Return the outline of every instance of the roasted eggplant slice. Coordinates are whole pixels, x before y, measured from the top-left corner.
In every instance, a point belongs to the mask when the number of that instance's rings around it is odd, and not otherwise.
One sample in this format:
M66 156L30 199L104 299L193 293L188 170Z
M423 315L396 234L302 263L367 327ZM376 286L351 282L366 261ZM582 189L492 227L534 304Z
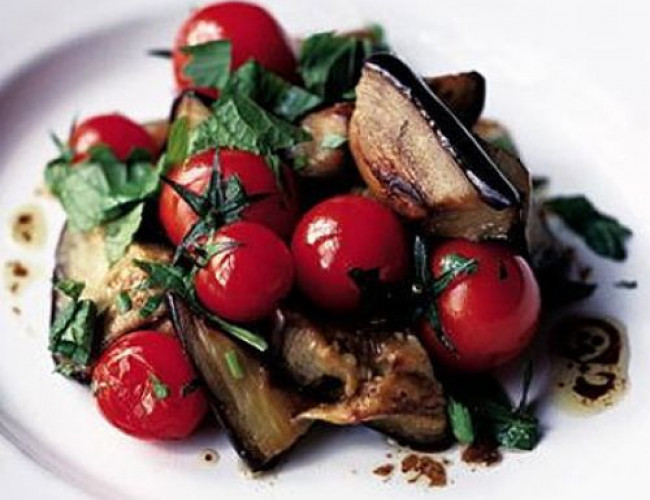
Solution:
M360 330L322 322L308 318L303 313L288 311L285 315L285 327L275 341L284 366L298 383L322 395L325 401L301 413L300 419L325 421L337 425L366 424L393 437L400 442L418 448L435 448L447 439L446 404L441 384L435 378L429 358L416 337L406 332Z
M296 171L303 177L328 177L338 174L344 168L347 150L348 126L354 107L353 103L339 103L329 107L306 115L301 122L301 126L310 133L313 138L309 141L300 143L294 148L292 155L297 162L303 166Z
M408 219L424 221L426 226L440 236L476 239L506 237L521 229L526 213L526 200L530 187L529 174L516 158L488 147L471 133L460 121L403 62L391 55L380 54L371 57L365 64L361 79L356 89L357 97L356 106L350 124L350 148L360 172L373 194ZM513 182L514 177L521 178L524 182Z
M310 429L311 421L294 419L307 405L304 399L297 393L281 386L272 376L268 368L242 347L221 331L194 315L177 297L169 295L169 303L175 328L210 393L214 411L227 432L238 454L254 472L269 469ZM237 360L239 373L234 373L229 363L229 357Z
M475 71L456 74L425 78L424 80L430 89L466 126L471 127L477 121L483 110L485 102L486 85L484 77L479 73Z
M168 120L164 119L144 123L143 126L149 134L153 140L156 146L158 152L162 151L167 141L167 137L169 129L169 124Z
M128 332L164 320L166 313L164 302L145 318L141 316L140 311L149 298L162 292L152 288L142 289L137 286L147 279L147 274L133 263L134 259L162 262L171 262L171 251L163 246L153 244L133 243L122 258L110 268L105 255L104 237L100 230L84 233L75 231L66 226L62 231L56 251L55 281L66 279L85 282L85 287L82 297L92 300L96 304L101 317L102 330L100 334L101 344L106 345ZM129 311L120 311L116 304L116 298L122 292L128 293L132 305ZM63 302L60 292L53 290L53 308L60 308Z

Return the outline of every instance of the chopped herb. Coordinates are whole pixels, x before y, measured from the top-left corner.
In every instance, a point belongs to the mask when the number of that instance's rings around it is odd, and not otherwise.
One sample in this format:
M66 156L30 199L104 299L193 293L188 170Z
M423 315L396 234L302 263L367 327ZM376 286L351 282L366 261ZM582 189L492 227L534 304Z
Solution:
M69 297L70 301L64 308L57 308L54 320L50 329L49 338L49 348L55 361L56 371L68 377L79 378L83 380L87 379L93 352L95 328L97 316L97 308L94 302L86 299L82 300L79 299L84 287L82 283L67 281L62 281L56 284L57 289Z
M324 149L330 149L334 150L339 148L347 142L347 137L337 134L328 134L323 137L321 142L320 147Z
M78 300L80 296L85 288L85 283L72 280L60 280L55 283L55 288L74 300Z
M191 79L193 84L200 87L208 87L223 88L227 81L229 76L231 63L231 45L229 41L225 40L216 40L196 45L183 47L181 50L190 56L190 60L183 70L184 75Z
M598 211L591 202L581 195L550 198L545 203L545 207L560 217L568 227L584 240L587 245L596 253L604 257L619 261L623 260L627 257L626 246L627 239L632 235L632 231L614 218Z
M474 428L471 414L469 408L452 397L449 396L447 410L452 431L452 432L459 443L464 444L471 444L475 438Z
M220 318L204 308L197 299L193 285L193 273L171 264L167 264L134 260L135 264L149 275L147 285L175 292L183 299L190 308L204 317L220 326L225 332L260 351L265 352L268 348L268 343L262 336L258 335L247 329L230 323Z
M142 308L140 309L139 314L141 318L147 318L151 316L160 306L163 300L164 296L161 294L157 294L148 298Z
M165 384L153 373L149 371L149 379L152 385L153 393L157 400L164 400L170 396L170 391L169 387Z
M244 378L244 373L243 368L241 365L236 351L231 349L225 353L225 358L229 371L233 378L238 380Z
M637 281L633 280L620 280L616 282L615 282L614 286L618 288L631 289L635 289L639 286L638 285Z
M267 110L278 116L293 122L298 118L322 103L322 98L300 87L291 84L275 74L267 70L255 61L249 61L236 70L231 76L221 95L228 95L237 94L246 96Z
M127 291L121 291L116 297L115 301L118 312L122 314L129 312L132 308L132 301Z

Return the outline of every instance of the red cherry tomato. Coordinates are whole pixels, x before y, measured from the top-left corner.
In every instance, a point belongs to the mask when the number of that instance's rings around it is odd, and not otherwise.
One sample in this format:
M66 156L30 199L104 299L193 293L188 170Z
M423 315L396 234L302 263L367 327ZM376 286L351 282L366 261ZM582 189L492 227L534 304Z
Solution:
M163 439L180 439L189 436L201 421L207 410L207 403L202 389L194 387L196 374L177 339L159 332L143 330L125 335L110 346L101 356L93 370L93 384L99 408L109 422L126 433L139 438L156 440Z
M468 259L477 259L477 270L471 274L463 274L455 278L436 300L437 308L443 330L457 351L456 357L443 345L428 322L422 325L421 338L434 358L451 368L463 371L480 371L493 368L513 359L528 345L537 328L541 305L539 288L531 268L525 260L504 246L494 243L475 243L463 240L452 240L435 249L430 258L430 268L435 278L441 275L445 258L450 255L458 255Z
M389 208L372 199L354 195L342 195L322 202L305 214L298 224L292 240L292 253L295 261L297 281L300 288L316 305L333 312L350 312L360 305L360 290L348 274L354 268L365 270L379 269L379 278L385 282L397 282L405 277L409 262L406 237L399 220Z
M210 41L226 39L230 40L232 48L231 69L236 69L252 58L271 71L291 81L296 80L296 60L285 33L273 16L263 8L246 2L223 2L210 5L196 11L184 22L177 34L173 50L173 63L176 82L179 90L197 87L183 72L189 60L189 56L181 51L182 47L202 44ZM216 97L216 89L200 89L209 95Z
M154 159L158 153L156 145L149 133L139 124L120 114L97 115L87 119L76 125L70 139L70 146L75 154L73 162L79 162L87 159L90 150L93 146L102 145L109 147L118 159L123 161L127 159L134 149L142 149L147 151Z
M260 223L272 230L284 239L291 235L298 216L298 206L293 172L289 168L283 167L283 186L279 188L275 175L262 157L245 151L229 150L219 150L219 160L223 179L227 180L233 176L237 176L249 196L263 194L267 196L249 204L240 215L243 220ZM170 240L177 246L185 235L197 221L198 217L170 186L164 185L161 191L159 206L159 218ZM213 168L214 150L210 150L191 157L184 164L173 169L167 176L172 180L198 194L204 193L208 187Z
M269 316L291 289L294 277L294 270L290 252L284 242L270 230L259 224L240 221L223 227L215 235L211 243L224 248L213 256L207 265L196 274L195 281L197 296L204 306L222 318L237 322L253 322Z

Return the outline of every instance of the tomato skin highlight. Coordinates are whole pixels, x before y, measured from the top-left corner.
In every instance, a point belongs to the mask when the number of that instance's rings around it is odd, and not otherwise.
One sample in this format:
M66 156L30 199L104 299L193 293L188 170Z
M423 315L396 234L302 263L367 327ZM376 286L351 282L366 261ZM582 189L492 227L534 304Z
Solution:
M117 113L93 116L83 121L75 126L70 138L70 146L74 153L73 162L77 163L86 160L92 147L100 145L106 145L120 161L125 161L135 149L142 149L146 151L155 159L159 153L154 140L142 126L130 119Z
M516 358L530 342L536 332L541 308L540 290L532 270L523 257L515 254L506 247L495 243L478 243L462 240L451 240L436 248L430 256L430 269L434 277L440 277L442 261L447 255L456 254L469 259L476 259L478 263L477 271L473 274L459 276L443 291L436 301L441 325L457 351L456 357L441 343L428 321L421 325L420 334L422 340L434 359L452 369L469 372L476 372L492 369Z
M404 279L408 270L409 256L405 233L397 216L388 208L377 201L357 195L341 195L321 202L306 213L299 222L292 239L292 251L296 267L297 282L300 288L317 306L334 313L353 312L360 304L360 291L348 273L355 268L365 270L379 269L379 278L385 282L397 282Z
M207 265L196 274L195 281L196 293L202 304L217 315L229 321L247 323L258 321L271 315L281 301L291 290L294 279L294 268L290 252L285 243L274 233L262 225L249 222L240 221L225 226L215 233L211 244L231 246L213 256Z
M196 45L217 40L230 40L232 48L231 70L235 70L250 59L254 59L264 67L290 81L296 81L296 59L285 33L275 18L267 11L259 6L245 2L220 2L202 8L194 12L182 25L176 37L172 53L175 78L179 92L197 86L182 72L189 61L189 56L181 51L182 47ZM217 97L219 91L209 88L198 88L199 91L211 97Z
M105 417L111 424L128 434L138 438L150 440L182 439L192 434L207 412L208 405L202 388L196 388L184 396L181 391L196 379L196 374L190 362L186 357L180 343L176 338L156 331L144 330L126 334L115 342L103 353L94 367L92 381L98 406ZM155 381L162 383L169 391L163 399L155 394Z
M263 194L267 196L248 205L241 215L242 220L260 223L272 230L283 238L289 238L295 225L299 210L293 171L286 167L282 167L283 187L280 188L273 173L263 157L248 152L235 150L219 150L219 160L222 176L225 181L232 176L237 175L248 196ZM178 245L194 224L198 221L198 217L192 210L169 185L163 185L159 202L159 218L170 240L174 245ZM173 168L168 175L170 179L197 194L203 194L208 187L213 167L215 150L209 150L191 157L183 165Z

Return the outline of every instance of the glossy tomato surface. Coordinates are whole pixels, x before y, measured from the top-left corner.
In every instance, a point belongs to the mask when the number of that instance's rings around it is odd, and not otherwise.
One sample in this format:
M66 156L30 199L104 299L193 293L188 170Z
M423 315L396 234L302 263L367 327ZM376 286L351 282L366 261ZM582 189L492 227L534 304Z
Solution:
M125 335L111 345L101 356L93 370L92 384L99 408L109 422L126 433L139 438L156 440L185 438L191 434L202 420L207 410L207 403L202 389L196 386L196 374L190 362L186 357L178 340L171 336L155 331L142 330Z
M463 240L452 240L440 246L433 251L430 258L430 269L435 277L440 277L444 270L444 262L447 257L456 255L469 259L476 259L477 267L475 273L458 275L437 298L437 308L443 330L457 351L456 356L443 346L430 324L423 324L421 333L422 339L434 358L452 368L464 371L482 371L501 365L515 358L530 342L537 328L541 305L539 287L530 267L523 257L516 255L506 247L495 243L475 243Z
M260 223L284 238L290 238L298 216L298 206L294 175L290 169L283 167L283 177L282 188L278 185L275 175L262 157L245 151L227 150L219 150L219 162L224 182L233 176L238 177L247 195L266 195L249 204L241 214L242 220ZM164 185L161 191L159 206L159 214L160 220L170 240L177 246L185 235L197 221L198 217L189 206L170 186ZM214 159L214 149L191 157L184 164L173 169L167 177L197 194L202 194L207 190L212 172Z
M89 150L94 146L103 145L109 147L118 159L124 161L135 149L141 149L149 153L152 158L156 158L158 151L154 140L142 126L121 114L115 114L97 115L86 119L75 126L70 139L70 146L74 153L74 161L78 162L87 159Z
M292 239L292 251L296 268L297 283L302 291L319 307L334 312L351 312L359 306L361 297L359 288L349 275L353 269L368 270L378 269L380 280L388 283L403 280L408 270L409 258L405 233L399 220L389 208L372 199L354 195L342 195L327 200L317 205L307 212L299 222Z
M285 33L274 17L262 7L244 2L222 2L207 6L196 11L183 23L176 37L173 52L173 62L176 81L179 90L197 87L182 71L189 60L189 56L183 53L181 49L186 46L191 46L217 40L230 40L232 49L231 69L235 69L252 58L271 71L291 81L296 80L296 60ZM214 89L200 89L209 95L216 96Z
M294 277L294 268L290 252L285 243L274 233L262 225L240 221L225 226L218 231L211 242L212 248L221 248L211 259L207 265L196 274L195 281L197 296L204 306L222 318L236 322L252 322L263 319L271 314L292 288Z

